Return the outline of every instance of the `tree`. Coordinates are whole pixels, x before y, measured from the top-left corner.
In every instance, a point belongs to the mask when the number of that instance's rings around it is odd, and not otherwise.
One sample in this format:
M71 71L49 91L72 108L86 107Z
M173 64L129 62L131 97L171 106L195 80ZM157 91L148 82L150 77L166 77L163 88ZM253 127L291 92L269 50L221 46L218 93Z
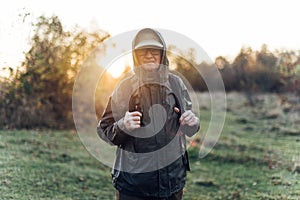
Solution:
M236 89L237 83L236 74L234 69L232 65L224 57L220 56L215 59L215 63L218 68L219 69L222 76L223 81L227 91L231 91Z
M5 125L11 127L25 127L29 128L39 126L57 128L64 128L73 126L72 109L72 90L76 75L82 63L93 49L99 45L105 39L109 37L109 33L99 30L92 33L88 33L76 27L73 31L65 31L58 17L54 16L48 18L42 15L33 26L35 27L34 34L32 38L30 50L25 53L25 60L22 65L23 70L18 73L9 88L9 91L5 94L6 102L3 108L7 114L5 117Z
M238 81L237 89L239 90L244 89L246 90L250 90L252 86L251 84L251 80L249 74L251 67L251 63L253 63L252 57L253 53L252 49L250 48L242 48L240 52L236 58L234 59L233 64L232 63L234 70L235 68L236 77Z
M257 88L258 88L262 91L267 92L267 91L272 92L278 92L282 86L281 79L280 81L280 76L277 63L278 63L278 59L273 53L268 50L267 45L263 45L260 52L256 52L256 56L255 71L253 72L254 82Z
M196 61L194 49L190 49L186 52L180 51L178 49L174 52L179 52L180 55L176 55L170 52L174 51L172 50L177 48L173 46L168 47L169 51L168 58L170 59L170 63L171 71L173 71L181 76L182 76L187 80L194 90L199 91L205 91L207 90L207 86L203 78L209 71L210 65L204 62L200 64L199 65Z

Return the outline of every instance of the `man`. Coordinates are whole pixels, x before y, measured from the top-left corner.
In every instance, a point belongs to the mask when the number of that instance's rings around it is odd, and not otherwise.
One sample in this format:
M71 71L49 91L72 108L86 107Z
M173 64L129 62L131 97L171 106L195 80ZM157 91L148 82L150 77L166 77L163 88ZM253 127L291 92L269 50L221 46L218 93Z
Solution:
M124 200L161 199L181 199L186 180L186 172L189 168L188 156L186 150L186 135L191 136L199 130L200 126L200 121L191 110L192 104L187 89L181 79L168 71L168 59L166 53L166 45L160 33L155 30L146 27L138 32L133 41L133 47L134 75L124 78L115 90L109 100L108 104L98 125L97 132L102 139L111 144L118 146L114 166L112 172L113 182L114 186L117 190L116 195L117 199Z

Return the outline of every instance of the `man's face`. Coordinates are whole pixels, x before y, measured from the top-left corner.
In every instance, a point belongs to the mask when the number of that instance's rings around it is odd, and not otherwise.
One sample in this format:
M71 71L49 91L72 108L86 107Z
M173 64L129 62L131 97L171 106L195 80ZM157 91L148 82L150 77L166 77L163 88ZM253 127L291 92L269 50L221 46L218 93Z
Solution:
M152 71L156 69L158 69L159 65L161 62L161 49L149 48L144 48L142 49L137 49L136 51L136 55L137 57L139 62L144 69L148 71Z

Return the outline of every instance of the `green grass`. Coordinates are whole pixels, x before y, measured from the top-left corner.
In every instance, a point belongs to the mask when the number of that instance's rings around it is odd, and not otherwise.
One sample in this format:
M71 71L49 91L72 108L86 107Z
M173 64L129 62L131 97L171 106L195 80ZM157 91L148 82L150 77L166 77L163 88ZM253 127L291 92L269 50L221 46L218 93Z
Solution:
M93 157L89 154L80 141L76 133L71 131L0 131L1 142L0 147L0 175L1 179L0 192L1 199L113 199L114 193L111 186L110 169L101 164Z
M204 158L198 159L199 147L189 148L190 155L192 162L192 170L189 174L188 179L188 184L185 195L185 199L280 199L299 199L300 195L300 183L299 174L292 171L294 163L292 158L299 158L300 144L295 137L277 138L271 137L272 133L265 133L264 136L261 132L251 131L245 131L239 123L231 122L231 126L225 128L217 144L212 151ZM231 120L236 117L228 112L227 119Z
M295 171L295 166L300 165L300 135L299 118L288 119L291 113L283 113L275 118L266 117L266 110L277 109L277 104L272 105L268 102L259 104L254 107L249 107L241 95L228 95L228 110L224 128L216 146L205 158L198 158L201 138L195 146L188 149L191 163L191 170L188 174L187 184L184 190L184 200L227 199L264 199L268 200L291 199L300 199L300 186L299 169ZM101 163L87 152L75 131L60 131L50 130L46 131L30 130L17 130L13 131L1 130L0 135L0 199L114 199L114 189L111 183L110 173L111 169ZM210 114L208 107L202 105L201 110L202 128L198 136L202 137L209 124ZM291 135L286 129L293 130Z

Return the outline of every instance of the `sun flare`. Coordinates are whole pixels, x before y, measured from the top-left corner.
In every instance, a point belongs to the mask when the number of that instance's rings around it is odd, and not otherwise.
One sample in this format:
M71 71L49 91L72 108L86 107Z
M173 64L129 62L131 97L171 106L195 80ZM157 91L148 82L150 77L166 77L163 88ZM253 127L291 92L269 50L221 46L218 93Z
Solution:
M117 78L121 76L124 71L127 65L128 66L133 66L132 62L132 58L131 54L127 54L127 55L121 57L116 60L111 64L107 70L107 72L111 74L114 77L112 78Z

